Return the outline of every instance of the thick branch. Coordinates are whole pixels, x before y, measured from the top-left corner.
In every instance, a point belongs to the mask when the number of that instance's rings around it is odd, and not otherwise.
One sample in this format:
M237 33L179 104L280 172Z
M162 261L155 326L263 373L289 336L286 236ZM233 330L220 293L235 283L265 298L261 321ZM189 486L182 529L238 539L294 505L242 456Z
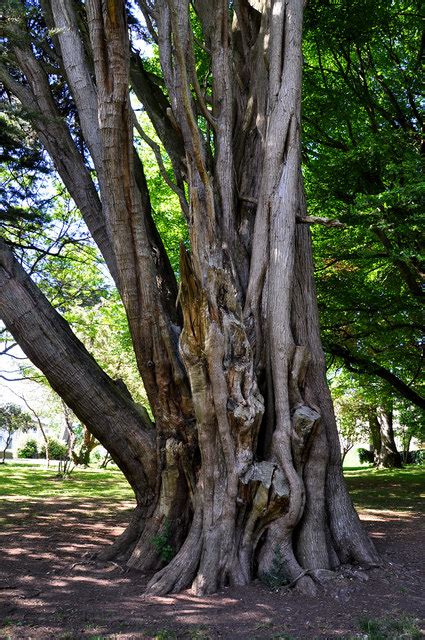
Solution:
M175 120L170 117L170 105L159 86L153 80L149 74L144 70L142 61L137 54L132 53L131 57L130 72L130 78L132 87L137 97L143 105L154 127L156 132L168 154L171 160L176 177L177 184L186 175L185 158L185 150L181 132L176 125Z
M296 223L309 224L320 224L328 227L341 228L345 228L345 224L340 222L339 220L316 216L296 216Z
M97 111L97 100L95 87L91 75L83 44L79 32L73 3L62 0L50 0L50 2L62 54L62 61L77 109L83 135L90 151L97 172L100 176L102 169L101 156L101 143L99 133Z
M7 328L31 361L43 372L52 387L96 438L105 446L132 485L139 500L145 501L155 481L156 471L154 431L146 413L137 406L99 366L74 334L65 320L55 310L19 264L6 244L0 241L0 315Z
M404 397L409 400L414 404L425 409L425 399L390 371L384 367L361 355L350 351L345 347L332 343L327 346L327 351L334 355L343 359L347 366L351 367L355 366L358 373L366 373L379 376L393 387Z
M177 353L178 317L175 307L177 292L175 279L151 216L149 196L142 166L135 156L133 146L133 122L128 90L130 58L124 3L104 4L99 0L88 0L87 5L88 20L96 75L99 129L102 144L103 178L100 184L102 200L117 261L121 294L126 310L138 365L158 427L182 423L182 406L189 406L180 395L189 395L186 388L185 375Z
M117 272L115 256L106 229L101 203L92 180L81 155L77 149L65 124L52 98L47 77L39 64L28 50L18 50L17 56L22 70L25 74L29 83L27 88L13 78L4 67L0 66L0 79L5 85L20 101L27 112L40 140L52 159L58 172L66 187L82 214L92 236L103 256L114 280L117 281Z

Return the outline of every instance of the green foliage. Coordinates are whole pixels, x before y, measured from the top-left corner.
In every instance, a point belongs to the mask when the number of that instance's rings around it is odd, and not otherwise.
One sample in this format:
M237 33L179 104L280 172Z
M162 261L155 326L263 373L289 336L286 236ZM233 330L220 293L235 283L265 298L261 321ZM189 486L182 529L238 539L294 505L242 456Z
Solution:
M279 547L277 545L274 551L272 562L269 570L260 576L262 582L267 585L271 589L276 590L288 584L288 580L286 575L284 571L283 561L283 557Z
M374 452L364 448L358 448L358 452L359 462L362 464L373 464L374 462Z
M17 452L19 458L28 459L34 459L39 457L38 443L35 439L29 438L24 444Z
M304 170L309 214L340 219L347 227L337 230L315 226L313 232L317 283L324 346L336 370L343 364L352 376L359 376L365 389L377 379L347 357L347 353L357 355L382 366L420 392L420 363L422 354L420 289L421 251L425 189L421 169L419 58L421 43L418 2L371 0L324 2L314 0L307 5L305 26L303 107Z
M48 448L49 458L56 460L60 460L64 459L68 457L68 448L66 444L57 440L53 438L48 438ZM45 458L46 452L45 444L43 445L40 451L40 456Z
M361 442L366 435L368 439L367 417L369 408L368 401L362 389L358 389L348 382L345 376L340 372L338 376L333 378L332 390L333 392L335 412L337 421L338 431L341 443L341 448L346 451L353 446L356 442Z
M180 208L178 196L170 189L161 173L152 148L136 134L135 138L137 147L143 163L153 210L153 217L174 271L178 276L179 268L179 251L180 243L188 243L187 227ZM159 146L164 166L170 180L174 181L171 163L155 132L153 127L145 113L141 113L138 118L144 131L154 143Z
M157 535L152 538L151 542L161 559L165 562L170 562L175 555L175 551L172 546L170 542L171 538L171 529L169 521L166 518L160 531Z
M0 429L3 429L9 433L13 433L19 430L26 431L34 426L31 416L23 411L18 405L10 404L6 404L0 407Z
M398 411L398 420L400 425L397 432L401 439L404 451L407 451L410 444L411 439L414 438L418 440L420 444L425 443L425 413L416 407L412 406L406 402L399 404Z
M5 230L7 226L18 226L24 219L26 225L33 228L40 225L43 215L39 209L30 206L31 199L35 198L44 175L48 172L48 166L40 144L35 138L28 123L18 108L9 102L3 103L0 118L0 229Z
M0 428L3 432L2 437L3 442L2 449L2 463L4 463L6 456L6 452L10 444L13 434L19 431L27 432L30 428L34 426L31 416L25 413L18 405L11 404L7 404L0 407Z
M417 450L413 451L409 451L407 455L405 460L404 460L406 464L420 465L424 465L425 463L425 450Z
M138 371L124 308L117 292L113 291L90 308L78 305L71 307L65 315L77 335L108 375L115 379L120 379L125 383L135 401L147 404L146 395Z

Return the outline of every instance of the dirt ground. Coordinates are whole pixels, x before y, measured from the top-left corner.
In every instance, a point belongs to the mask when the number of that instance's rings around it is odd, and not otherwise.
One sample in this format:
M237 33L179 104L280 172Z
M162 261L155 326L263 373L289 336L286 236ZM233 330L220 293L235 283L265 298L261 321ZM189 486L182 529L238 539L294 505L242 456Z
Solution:
M418 512L365 510L360 514L382 557L383 567L367 572L359 570L330 580L318 598L307 598L294 591L273 592L258 581L248 588L229 589L209 597L197 598L187 592L171 597L144 597L144 576L113 563L93 564L84 559L101 546L109 544L122 529L129 517L132 503L85 500L80 501L56 499L32 501L20 499L0 503L0 516L8 516L0 535L0 639L69 639L116 640L186 638L192 640L298 638L342 638L349 635L361 638L368 637L359 633L359 618L408 616L420 620L425 609L424 586L424 518Z

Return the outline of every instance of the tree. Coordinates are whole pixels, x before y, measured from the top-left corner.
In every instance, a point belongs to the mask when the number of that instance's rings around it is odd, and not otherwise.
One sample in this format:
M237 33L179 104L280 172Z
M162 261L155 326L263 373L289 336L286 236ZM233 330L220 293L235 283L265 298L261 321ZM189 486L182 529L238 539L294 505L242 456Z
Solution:
M64 402L62 400L62 406L66 428L68 434L67 439L67 457L76 465L81 465L88 466L90 462L90 458L91 452L100 444L85 426L80 423L75 424L72 413ZM77 452L77 446L79 446L79 450Z
M308 4L305 44L304 102L304 154L307 197L311 214L339 220L344 226L337 230L321 226L314 229L316 270L323 343L331 364L364 377L363 388L384 380L384 393L424 409L422 368L424 359L423 326L423 258L421 254L423 221L423 137L421 133L419 68L423 57L423 34L418 19L420 9L419 2L362 0L357 2L342 0L336 4L313 0Z
M24 413L19 406L12 404L7 404L0 407L0 429L5 431L4 442L4 448L2 452L2 458L1 463L4 464L7 450L12 440L14 434L19 431L25 432L34 426L31 418L28 414Z
M362 418L363 403L359 395L354 393L350 390L345 389L344 395L335 394L335 409L342 456L341 463L343 464L347 453L354 447L355 443L361 441L361 437L365 435L365 427Z
M423 414L415 407L413 407L406 403L403 403L398 407L397 416L399 424L398 433L402 443L403 459L404 463L408 462L408 456L412 440L414 438L418 441L419 447L423 447L425 440L425 419Z
M394 424L394 418L398 405L394 400L393 396L382 382L373 378L367 379L365 375L355 375L342 371L332 380L333 393L336 400L336 404L340 436L344 450L346 444L353 443L359 434L366 436L369 440L375 466L388 468L401 466L401 458L395 442Z
M43 454L45 458L46 462L46 467L49 468L50 464L49 450L48 443L48 437L46 431L44 427L41 419L38 413L28 402L23 395L15 394L22 400L27 408L33 416L37 424L44 442Z
M256 566L265 575L278 554L283 572L303 590L313 592L321 570L352 562L375 564L378 556L362 528L344 484L337 431L325 373L313 277L311 242L302 184L300 138L302 1L189 2L174 0L140 3L146 25L142 30L158 57L146 61L135 48L141 34L139 22L121 2L45 0L28 4L23 14L19 3L7 25L7 55L1 70L2 83L20 102L83 217L111 273L125 307L135 356L152 413L134 402L126 386L104 372L13 255L7 243L2 243L0 262L0 315L17 342L79 419L107 449L134 488L138 506L128 528L107 554L126 559L129 566L154 573L147 589L153 593L175 592L192 584L197 593L210 593L227 583L247 584ZM133 127L146 136L130 107L129 84L149 117L162 146L156 149L159 163L166 152L172 172L162 165L186 220L188 240L181 247L178 275L173 270L156 224L143 164L133 144ZM174 557L165 560L152 541L165 533Z

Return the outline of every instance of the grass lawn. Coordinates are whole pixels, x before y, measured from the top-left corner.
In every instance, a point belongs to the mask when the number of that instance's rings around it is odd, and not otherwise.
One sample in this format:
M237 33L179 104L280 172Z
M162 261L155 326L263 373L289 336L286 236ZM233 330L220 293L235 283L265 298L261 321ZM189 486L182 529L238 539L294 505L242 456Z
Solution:
M53 468L47 470L38 464L8 462L0 467L0 498L5 500L54 498L75 499L98 499L104 501L132 500L135 496L119 469L75 469L69 478L62 480L57 478L57 464L53 463ZM376 470L369 466L345 468L344 472L350 492L357 507L362 508L404 511L415 510L425 511L425 465L415 466L410 465L400 470Z
M52 463L52 468L48 470L37 464L14 463L9 461L4 464L0 464L0 500L30 499L28 500L52 498L77 499L97 499L109 501L130 500L134 499L133 491L122 474L118 469L98 469L94 468L82 469L75 469L69 478L64 480L57 478L57 463Z
M375 509L401 511L425 511L425 465L409 465L402 469L387 470L377 470L372 467L365 467L345 468L344 473L350 493L357 508L364 509Z

